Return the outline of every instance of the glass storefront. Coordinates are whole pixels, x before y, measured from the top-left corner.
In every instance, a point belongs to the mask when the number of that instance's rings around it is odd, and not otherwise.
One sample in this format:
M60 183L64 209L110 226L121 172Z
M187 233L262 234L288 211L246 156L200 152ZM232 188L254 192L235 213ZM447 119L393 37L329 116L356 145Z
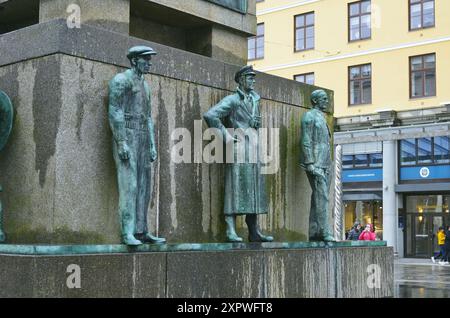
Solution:
M383 220L382 201L372 200L374 201L348 201L344 202L345 210L345 229L347 233L353 226L354 222L359 221L363 226L369 223L373 225L378 239L383 240Z
M435 194L431 195L409 195L405 197L406 217L406 257L421 257L426 258L431 256L439 250L436 237L439 227L450 224L450 213L449 208L450 198L450 194Z

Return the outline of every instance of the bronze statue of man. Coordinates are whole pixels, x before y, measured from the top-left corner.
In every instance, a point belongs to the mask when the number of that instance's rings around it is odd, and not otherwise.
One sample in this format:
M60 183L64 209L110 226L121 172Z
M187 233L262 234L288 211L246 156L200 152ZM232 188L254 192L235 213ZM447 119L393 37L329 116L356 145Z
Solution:
M4 91L0 91L0 152L4 148L10 136L13 124L13 107L11 101ZM6 242L6 236L3 230L3 208L0 200L0 243ZM0 192L2 192L2 188L0 184Z
M157 159L157 151L155 142L153 121L151 115L151 95L149 86L145 80L144 75L148 73L151 65L151 57L157 53L151 48L143 45L130 48L127 56L131 64L131 68L122 73L118 74L109 82L109 121L113 136L113 154L117 170L119 193L119 212L121 219L121 226L123 243L132 246L139 245L143 243L165 243L165 239L156 237L148 233L147 216L148 208L151 196L151 163Z
M257 215L268 213L268 206L266 197L264 176L261 172L261 164L259 155L255 156L247 155L251 152L258 154L259 141L258 136L258 130L261 125L261 120L259 103L260 99L259 95L254 91L255 79L256 74L251 66L245 66L235 74L235 80L239 86L235 93L226 97L204 114L204 119L210 127L218 129L226 144L231 144L234 151L234 157L231 164L227 161L225 169L225 195L224 212L227 229L226 234L228 242L240 242L244 240L236 234L236 215L246 215L246 222L249 232L249 242L273 242L273 237L264 235L260 232L257 222ZM236 153L239 149L244 150L246 157L241 160L236 160ZM247 136L252 134L253 138L233 133L231 129L244 131Z
M302 152L301 165L306 171L312 190L309 226L309 241L334 241L334 239L329 222L328 205L329 200L330 180L331 156L330 146L331 134L325 118L325 112L329 105L328 96L324 90L316 90L311 95L311 101L314 108L304 114L301 121L301 144Z

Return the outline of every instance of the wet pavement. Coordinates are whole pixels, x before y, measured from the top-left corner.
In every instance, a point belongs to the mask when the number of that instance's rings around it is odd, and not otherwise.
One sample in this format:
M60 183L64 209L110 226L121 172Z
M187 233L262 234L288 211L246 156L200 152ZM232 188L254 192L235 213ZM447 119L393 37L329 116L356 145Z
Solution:
M445 265L433 264L430 259L395 259L395 298L450 298L450 265Z

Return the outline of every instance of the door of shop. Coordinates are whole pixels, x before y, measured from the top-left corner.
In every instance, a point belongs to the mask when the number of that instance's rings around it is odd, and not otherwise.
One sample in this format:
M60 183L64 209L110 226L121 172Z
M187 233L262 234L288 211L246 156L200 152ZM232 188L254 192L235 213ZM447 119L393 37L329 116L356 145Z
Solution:
M408 257L428 258L439 251L436 235L440 227L450 224L450 218L448 214L431 215L423 214L408 214L409 231L407 242L410 246L407 247Z

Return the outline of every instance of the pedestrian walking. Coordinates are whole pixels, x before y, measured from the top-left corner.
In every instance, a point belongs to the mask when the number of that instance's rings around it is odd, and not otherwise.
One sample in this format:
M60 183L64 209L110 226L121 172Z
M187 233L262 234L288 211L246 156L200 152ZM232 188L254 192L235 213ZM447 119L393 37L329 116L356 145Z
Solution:
M432 262L435 263L437 259L441 258L441 260L443 260L445 253L445 240L446 236L445 233L444 228L445 227L441 226L437 234L437 240L439 248L439 254L436 256L433 255L431 258Z
M439 262L440 265L449 265L450 249L450 226L446 226L447 229L445 233L445 241L444 245L445 253L442 261Z

